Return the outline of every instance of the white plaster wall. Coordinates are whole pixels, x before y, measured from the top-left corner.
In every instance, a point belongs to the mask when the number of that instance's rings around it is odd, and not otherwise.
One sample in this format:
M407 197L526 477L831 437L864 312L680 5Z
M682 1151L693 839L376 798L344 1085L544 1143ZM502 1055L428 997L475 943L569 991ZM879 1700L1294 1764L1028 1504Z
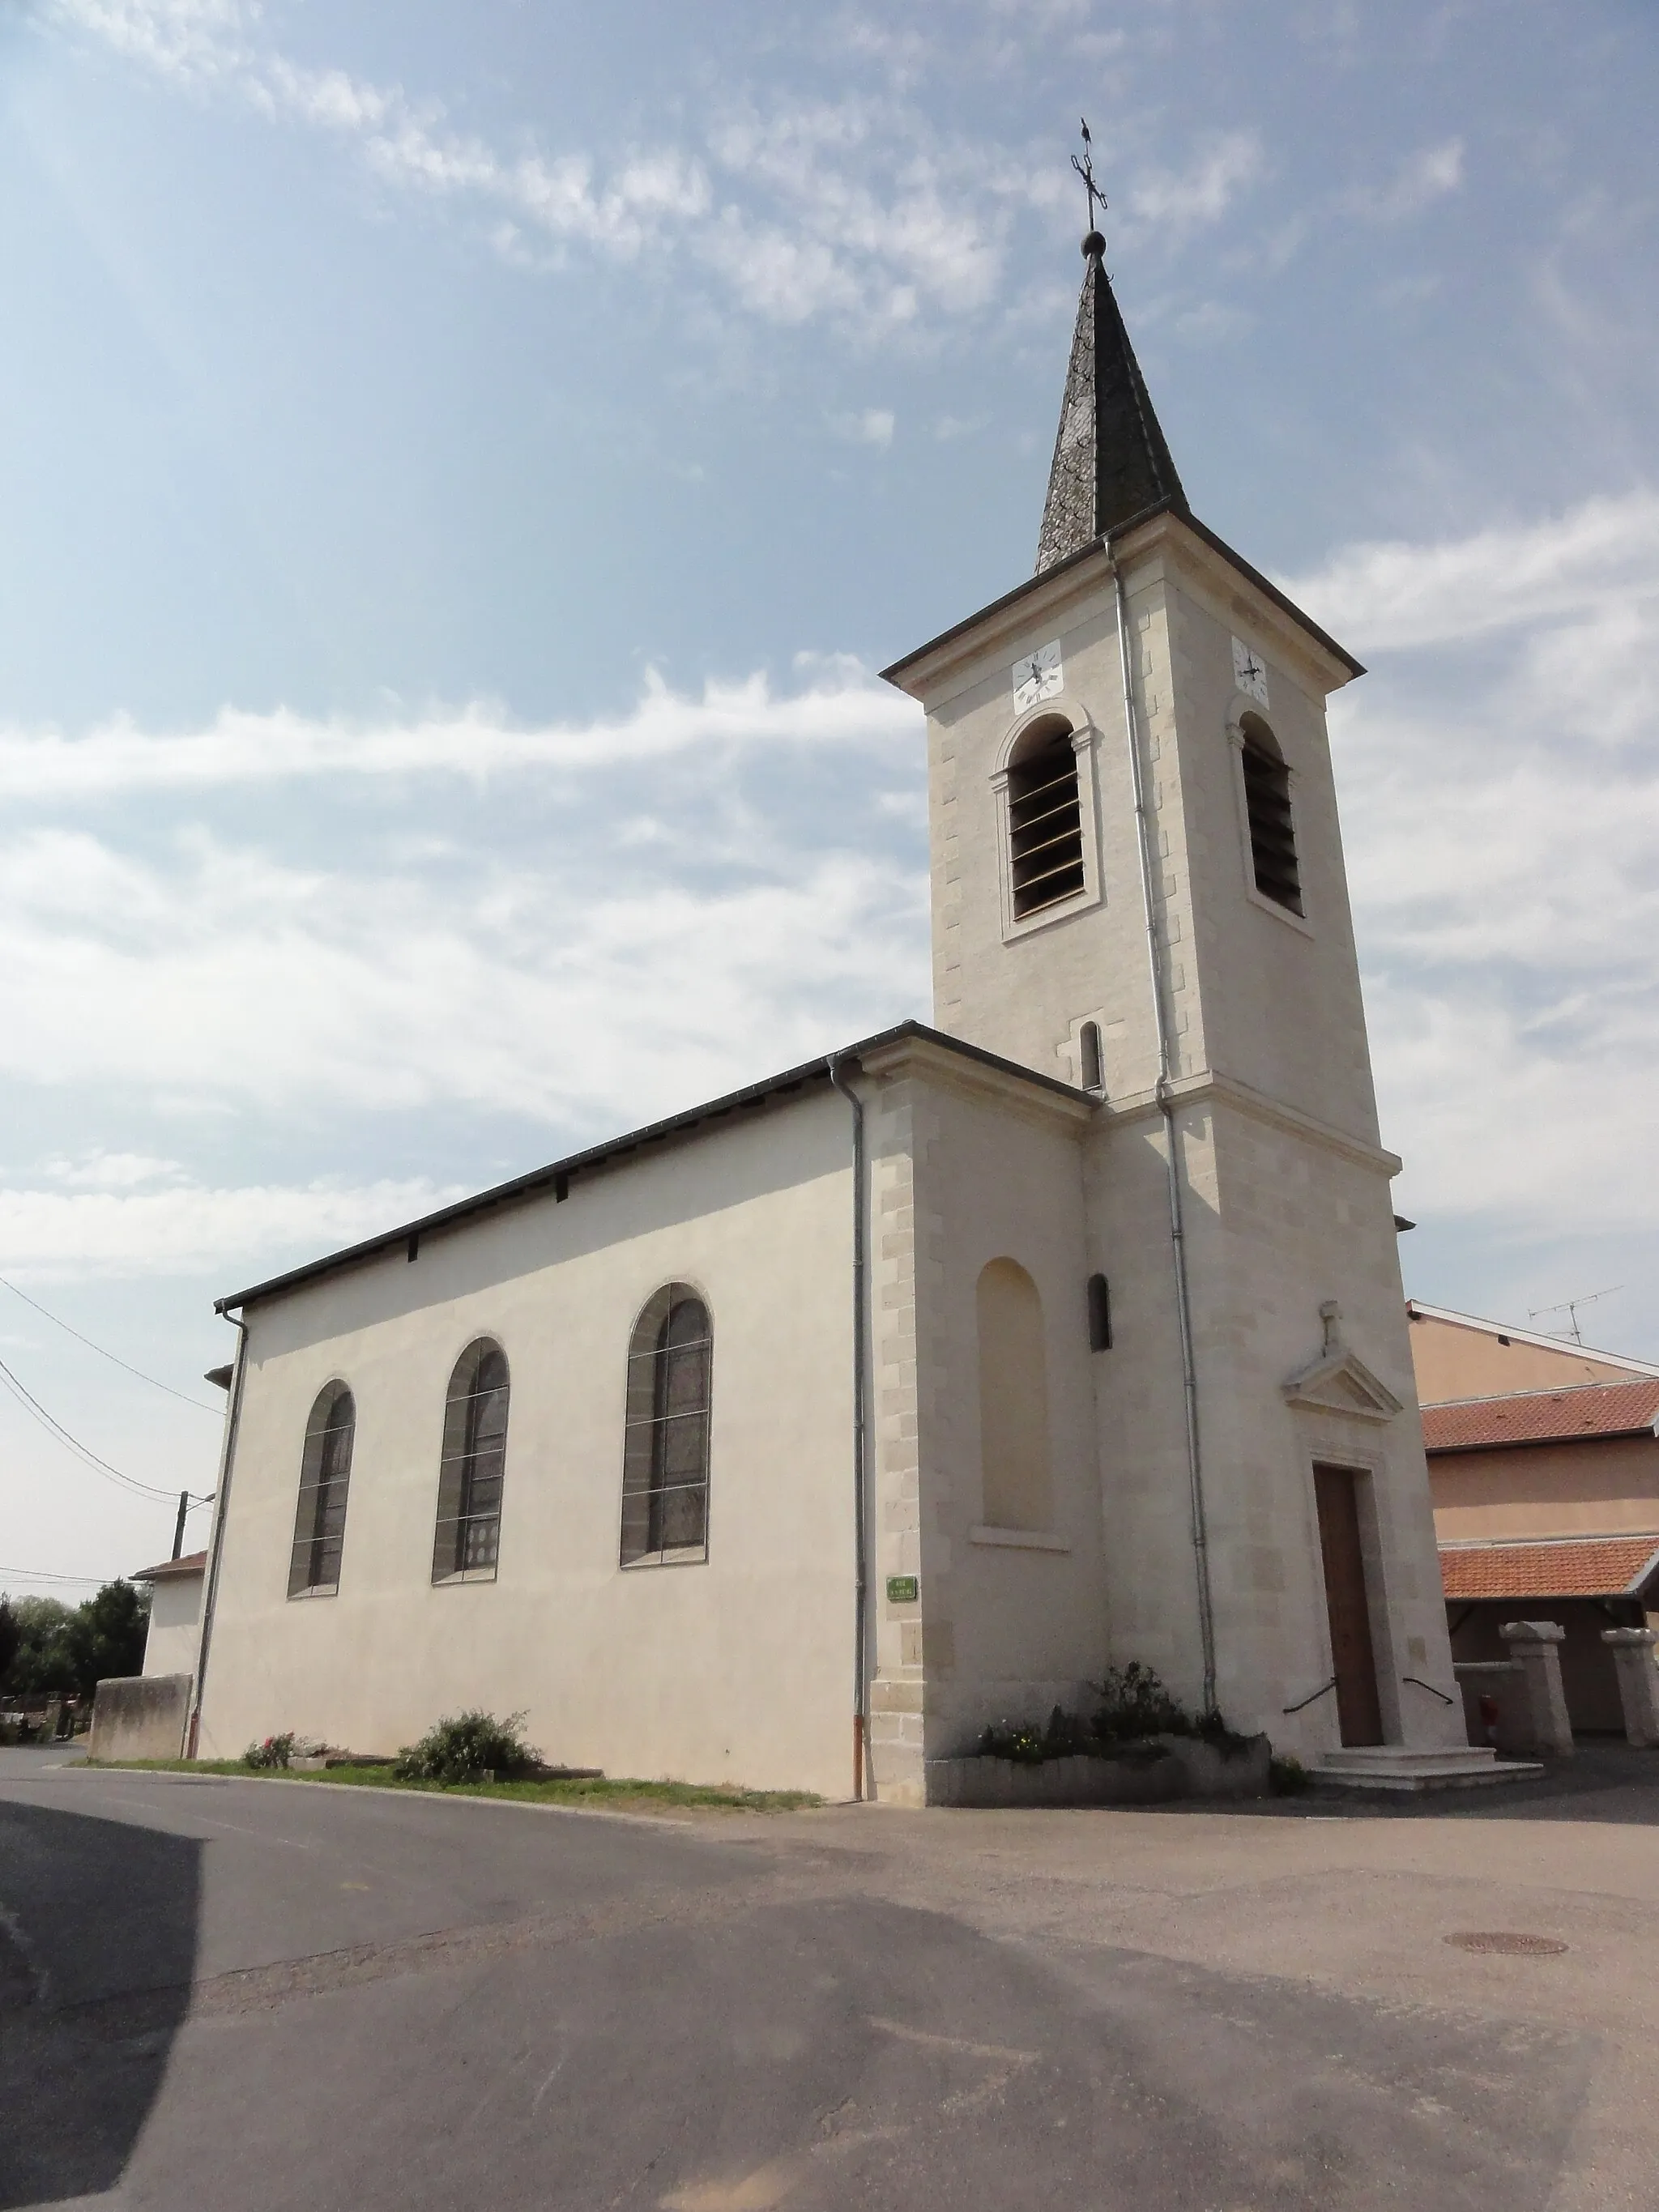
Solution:
M145 1675L193 1674L196 1666L204 1577L198 1575L161 1577L152 1585L151 1607L143 1670Z
M1156 704L1148 714L1161 778L1174 750L1179 752L1180 820L1159 817L1172 848L1171 870L1191 893L1186 918L1201 988L1203 1063L1364 1142L1378 1142L1376 1107L1325 714L1323 684L1307 656L1293 650L1254 592L1226 589L1226 572L1212 561L1179 562L1175 545L1164 550L1161 584L1150 581L1133 601L1143 680ZM1263 715L1279 741L1288 769L1304 915L1297 918L1255 891L1238 750L1228 727L1243 710ZM1266 665L1269 707L1236 691L1231 649L1235 633L1254 647Z
M1031 610L1015 633L994 633L927 696L934 965L934 1019L939 1027L1050 1076L1081 1082L1078 1032L1086 1018L1101 1024L1108 1087L1115 1092L1150 1087L1157 1072L1155 1039L1146 996L1145 938L1113 597L1097 578L1091 590L1073 589ZM1061 645L1065 690L1037 711L1060 711L1091 735L1082 769L1085 836L1094 844L1098 902L1052 918L1004 941L1004 832L993 778L1013 737L1026 720L1014 702L1010 672L1018 656L1056 638Z
M1179 1110L1221 1705L1229 1719L1312 1751L1337 1740L1334 1705L1283 1714L1331 1671L1310 1469L1316 1453L1368 1470L1375 1504L1371 1566L1385 1729L1416 1744L1462 1739L1455 1711L1400 1682L1407 1673L1451 1686L1390 1210L1388 1156L1381 1152L1323 707L1346 672L1248 580L1176 523L1160 522L1121 547L1138 719L1144 738L1157 911ZM1112 1282L1116 1346L1092 1364L1110 1656L1152 1664L1190 1705L1202 1695L1191 1504L1161 1117L1149 1107L1158 1060L1112 583L1104 562L1086 562L940 648L908 678L928 708L938 1023L1039 1071L1080 1079L1080 1023L1101 1023L1108 1103L1086 1146L1088 1262ZM1014 662L1053 638L1061 644L1066 688L1037 711L1060 709L1088 728L1099 896L1008 941L994 776L1022 723L1010 682ZM1292 919L1255 893L1237 754L1228 725L1255 703L1236 691L1231 640L1237 634L1267 662L1270 721L1288 762L1306 918ZM1340 1299L1353 1348L1406 1404L1386 1425L1290 1409L1279 1386L1319 1349L1319 1302Z
M1288 1717L1281 1710L1316 1692L1332 1673L1312 1476L1316 1458L1368 1474L1374 1522L1366 1533L1368 1583L1385 1738L1423 1747L1464 1742L1461 1703L1447 1705L1404 1676L1414 1675L1455 1698L1428 1481L1407 1332L1387 1166L1221 1103L1213 1111L1214 1204L1196 1222L1194 1308L1223 1709L1241 1725L1267 1727L1278 1743L1307 1756L1339 1743L1334 1696ZM1322 1301L1339 1303L1342 1341L1402 1403L1387 1421L1287 1405L1280 1384L1320 1355Z
M916 1802L922 1759L969 1750L988 1721L1045 1718L1054 1702L1077 1703L1107 1653L1098 1470L1088 1353L1081 1144L1089 1111L1081 1103L1021 1094L1015 1084L947 1065L937 1051L895 1055L879 1082L872 1120L884 1222L877 1522L872 1753L878 1795ZM995 1544L975 1537L983 1527L975 1289L983 1266L1006 1256L1031 1275L1043 1302L1053 1502L1051 1546ZM919 1576L916 1603L889 1602L888 1575Z
M231 1755L254 1737L286 1727L364 1751L396 1749L442 1715L471 1706L526 1711L528 1735L549 1758L628 1775L811 1788L834 1797L849 1793L853 1659L850 1115L843 1100L818 1091L573 1180L565 1204L547 1196L424 1239L413 1265L399 1251L251 1309L246 1387L204 1703L201 1755ZM633 1320L651 1291L670 1278L690 1280L707 1296L714 1331L709 1559L705 1565L617 1566L625 1358ZM472 1337L488 1333L505 1347L513 1382L498 1579L433 1588L429 1577L443 1402L453 1362ZM285 1594L303 1431L316 1390L336 1374L352 1384L358 1413L339 1595L289 1601Z

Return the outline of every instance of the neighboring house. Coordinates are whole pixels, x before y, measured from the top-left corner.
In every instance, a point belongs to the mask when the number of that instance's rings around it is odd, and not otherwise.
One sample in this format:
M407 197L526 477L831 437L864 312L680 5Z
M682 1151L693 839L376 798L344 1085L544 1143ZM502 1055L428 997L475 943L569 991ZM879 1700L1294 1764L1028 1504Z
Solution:
M1622 1732L1623 1720L1612 1656L1599 1638L1606 1627L1659 1626L1659 1368L1415 1303L1408 1306L1453 1656L1461 1662L1504 1657L1499 1625L1516 1618L1553 1620L1563 1628L1562 1676L1570 1716L1577 1732Z
M143 1672L147 1676L195 1674L208 1553L203 1551L174 1559L135 1573L131 1579L151 1586L151 1606Z
M923 1799L927 1760L975 1747L986 1723L1088 1705L1109 1664L1146 1662L1182 1699L1315 1761L1369 1747L1404 1777L1468 1752L1451 1671L1384 1150L1378 1130L1326 722L1327 696L1363 672L1352 657L1192 514L1091 235L1034 575L885 672L926 710L936 1025L908 1022L222 1300L241 1328L210 1553L194 1747L217 1755L278 1729L383 1751L465 1706L520 1711L550 1757L616 1771Z

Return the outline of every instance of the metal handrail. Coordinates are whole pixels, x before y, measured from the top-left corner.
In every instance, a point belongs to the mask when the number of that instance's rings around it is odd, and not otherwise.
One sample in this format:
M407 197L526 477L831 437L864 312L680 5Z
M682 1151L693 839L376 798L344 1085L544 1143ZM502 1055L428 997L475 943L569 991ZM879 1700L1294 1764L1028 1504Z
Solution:
M1439 1698L1442 1703L1450 1706L1455 1702L1452 1698L1419 1678L1408 1675L1401 1678L1402 1681L1422 1688Z
M1324 1686L1298 1703L1281 1709L1283 1714L1288 1716L1301 1711L1333 1690L1337 1686L1338 1678L1334 1674Z

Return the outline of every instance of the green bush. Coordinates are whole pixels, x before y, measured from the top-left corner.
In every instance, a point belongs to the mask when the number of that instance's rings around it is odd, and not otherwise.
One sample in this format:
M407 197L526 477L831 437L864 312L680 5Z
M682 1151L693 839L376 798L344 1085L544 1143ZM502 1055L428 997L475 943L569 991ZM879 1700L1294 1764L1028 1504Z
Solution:
M453 1783L475 1783L488 1775L505 1780L534 1774L541 1765L540 1754L526 1743L522 1735L525 1715L518 1712L501 1721L485 1712L473 1711L443 1718L416 1743L401 1749L392 1771L397 1778Z
M1290 1796L1304 1794L1312 1787L1312 1778L1302 1762L1291 1753L1273 1755L1269 1766L1269 1793L1275 1796Z
M295 1735L292 1732L283 1732L250 1744L241 1757L241 1764L247 1768L264 1771L289 1768L295 1744Z
M1230 1757L1248 1748L1250 1740L1229 1729L1218 1711L1194 1720L1167 1691L1156 1672L1136 1661L1111 1670L1096 1687L1100 1704L1087 1719L1055 1705L1045 1727L1004 1722L985 1728L978 1747L981 1754L1030 1765L1078 1754L1092 1754L1162 1735L1196 1736Z
M1103 1680L1096 1686L1102 1702L1090 1721L1090 1733L1100 1742L1131 1741L1161 1734L1185 1735L1200 1732L1192 1719L1169 1693L1156 1672L1134 1660L1123 1668L1109 1669Z

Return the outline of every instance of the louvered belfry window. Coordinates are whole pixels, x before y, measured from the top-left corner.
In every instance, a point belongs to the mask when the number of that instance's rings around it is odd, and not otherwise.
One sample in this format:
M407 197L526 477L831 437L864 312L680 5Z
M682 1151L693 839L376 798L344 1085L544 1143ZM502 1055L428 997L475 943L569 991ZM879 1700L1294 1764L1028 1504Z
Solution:
M1254 715L1243 718L1242 759L1255 884L1260 894L1300 916L1304 912L1290 793L1290 776L1277 742L1268 726Z
M333 1592L338 1586L355 1431L355 1404L351 1390L341 1381L326 1383L313 1403L305 1437L288 1589L289 1597Z
M1009 769L1007 786L1014 916L1019 920L1083 890L1085 881L1078 759L1071 730L1062 724L1030 741L1030 747Z
M509 1375L505 1354L493 1340L479 1338L463 1352L453 1373L447 1398L432 1571L434 1583L460 1577L494 1577L497 1566L509 1400Z
M656 1559L689 1560L707 1558L713 1335L708 1310L697 1291L682 1282L661 1287L647 1304L634 1328L628 1366L621 1561L625 1565Z

